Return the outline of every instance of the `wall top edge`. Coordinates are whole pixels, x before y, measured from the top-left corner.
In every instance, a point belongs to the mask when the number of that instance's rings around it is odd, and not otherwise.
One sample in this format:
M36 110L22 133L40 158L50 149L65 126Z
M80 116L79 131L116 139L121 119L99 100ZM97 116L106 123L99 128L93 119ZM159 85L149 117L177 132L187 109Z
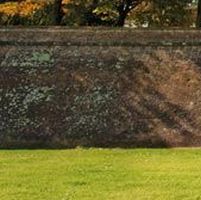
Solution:
M0 46L7 45L45 45L74 46L116 46L190 46L201 46L201 29L165 29L161 30L157 29L140 29L118 28L91 28L87 27L81 28L54 27L39 27L35 28L31 27L27 28L17 27L0 27Z

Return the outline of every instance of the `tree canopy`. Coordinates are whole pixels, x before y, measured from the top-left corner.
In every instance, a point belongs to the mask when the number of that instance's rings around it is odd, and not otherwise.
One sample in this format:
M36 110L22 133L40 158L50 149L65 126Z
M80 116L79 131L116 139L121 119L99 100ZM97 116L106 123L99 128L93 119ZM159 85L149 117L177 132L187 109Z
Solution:
M80 25L89 26L123 26L127 23L137 26L161 27L174 26L188 26L192 25L192 20L199 26L201 26L201 0L152 0L78 0L46 0L48 1L40 0L1 0L0 10L0 14L6 14L1 10L5 11L5 7L12 6L7 2L14 2L15 4L26 5L26 9L30 11L29 7L32 7L33 12L27 15L31 16L32 21L28 20L26 23L26 19L20 20L18 19L16 24L24 23L24 24L55 25L71 25L76 26ZM193 19L191 5L192 3L197 4L198 12L197 19ZM23 6L23 9L14 9L12 15L19 19L19 12L24 11L25 6ZM11 20L8 22L1 22L7 17L1 18L0 23L7 24L16 20ZM46 5L43 5L45 1Z

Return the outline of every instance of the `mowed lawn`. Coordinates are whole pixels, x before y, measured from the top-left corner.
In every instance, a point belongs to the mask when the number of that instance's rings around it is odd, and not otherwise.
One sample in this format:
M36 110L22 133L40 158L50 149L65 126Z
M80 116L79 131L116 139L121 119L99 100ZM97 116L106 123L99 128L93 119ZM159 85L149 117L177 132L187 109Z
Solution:
M90 149L86 150L82 149L76 149L72 150L0 150L0 200L160 200L172 200L176 199L181 200L189 199L196 200L201 199L201 149L139 149L133 150L111 149Z

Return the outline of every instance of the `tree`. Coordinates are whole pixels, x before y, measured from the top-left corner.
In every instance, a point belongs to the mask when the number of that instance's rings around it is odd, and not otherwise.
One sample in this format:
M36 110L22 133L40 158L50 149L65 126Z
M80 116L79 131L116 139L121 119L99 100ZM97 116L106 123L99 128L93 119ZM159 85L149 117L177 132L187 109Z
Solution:
M197 11L197 16L196 23L196 27L200 28L201 26L201 0L198 0L198 4L197 8L198 6Z
M51 10L51 15L53 14L53 22L54 25L60 25L64 14L63 12L62 5L62 0L54 0L53 5L53 13L52 12ZM7 2L13 2L15 1L20 2L24 0L22 0L0 0L0 2L4 3ZM47 3L47 7L49 4L50 3Z
M67 25L76 25L91 26L102 25L106 25L106 23L108 23L101 19L101 17L95 13L95 11L100 5L100 0L71 0L66 4L64 5L64 9L67 10L65 17L65 20L64 20Z
M124 26L126 19L130 18L136 25L140 26L146 24L150 26L155 26L159 27L164 26L180 26L185 24L190 19L187 7L190 2L191 4L193 0L127 0L65 0L66 4L60 0L51 0L48 7L49 10L52 12L47 12L53 21L54 22L50 24L59 25L63 24L70 25L76 25L93 26L97 25L112 26L117 26L121 27ZM198 5L197 26L201 28L201 0L199 0ZM24 0L0 0L0 3L11 1L17 1L19 2ZM50 5L52 7L49 9Z
M121 27L124 26L126 18L127 18L128 14L140 4L143 0L112 0L108 1L107 0L103 1L100 1L100 3L99 5L94 12L94 13L99 14L102 18L103 20L107 20L111 23L108 24L114 24L112 25Z
M189 26L193 23L192 22L191 10L189 10L189 4L193 1L191 0L147 0L145 5L144 7L140 7L136 10L135 11L132 16L137 25L146 24L148 25L146 26L157 27L180 26Z
M189 14L187 8L188 4L193 0L130 0L76 0L72 0L68 6L69 12L68 14L70 23L73 23L74 20L78 19L74 24L81 25L100 25L117 26L121 27L124 26L126 20L129 16L133 15L133 21L137 22L138 25L147 23L151 26L179 26L187 23L185 22L189 21Z
M114 1L110 1L113 3L114 7L114 8L118 13L117 21L116 22L116 26L124 26L125 22L127 16L131 11L132 10L142 2L142 0L112 0Z
M62 2L62 0L54 0L54 25L60 25L63 17Z
M25 0L0 0L0 3L13 2L21 2Z
M71 0L69 4L66 6L71 14L76 15L76 12L79 12L80 17L80 23L77 24L86 25L107 25L112 26L110 25L117 26L123 26L125 22L127 16L129 12L137 6L142 0L109 0L111 1L105 0Z

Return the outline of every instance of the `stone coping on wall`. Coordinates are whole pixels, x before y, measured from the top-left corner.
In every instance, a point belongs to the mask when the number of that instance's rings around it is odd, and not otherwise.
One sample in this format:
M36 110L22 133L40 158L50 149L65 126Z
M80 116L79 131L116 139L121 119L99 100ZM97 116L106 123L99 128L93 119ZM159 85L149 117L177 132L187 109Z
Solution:
M13 45L26 46L39 45L45 46L49 45L68 46L201 46L201 30L193 29L169 29L165 30L149 29L110 28L100 27L102 28L89 28L85 27L81 28L57 27L0 27L0 45Z

